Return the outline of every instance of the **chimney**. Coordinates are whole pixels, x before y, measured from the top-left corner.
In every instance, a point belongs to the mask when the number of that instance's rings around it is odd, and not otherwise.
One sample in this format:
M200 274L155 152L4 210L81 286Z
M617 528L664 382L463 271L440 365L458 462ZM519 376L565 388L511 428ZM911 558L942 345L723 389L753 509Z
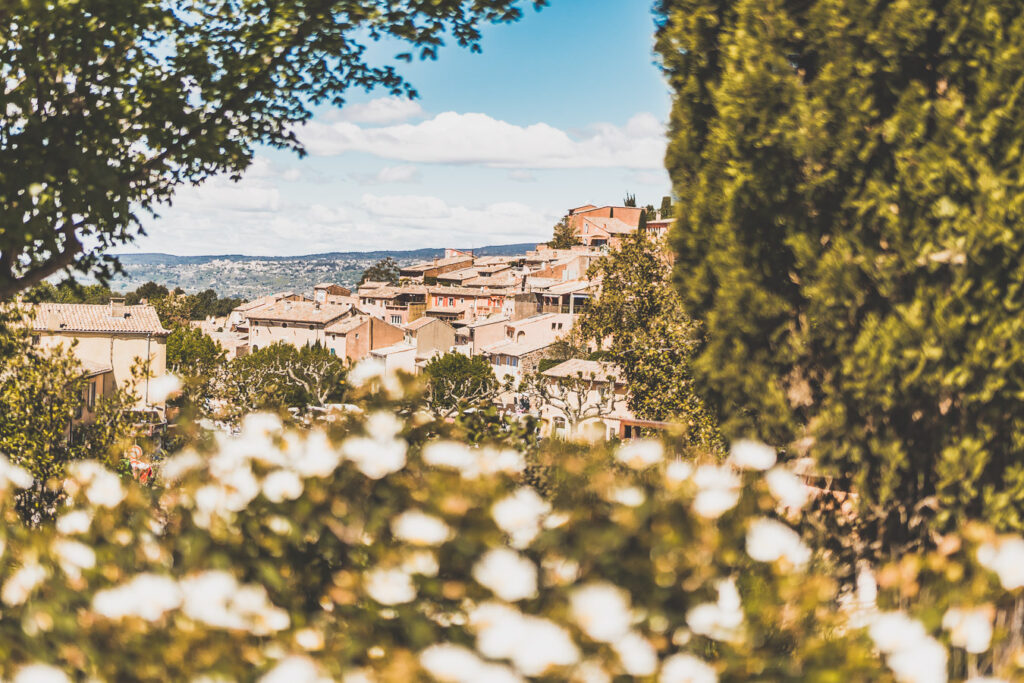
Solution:
M121 297L112 297L110 300L110 316L115 318L119 317L122 318L126 316L125 298Z

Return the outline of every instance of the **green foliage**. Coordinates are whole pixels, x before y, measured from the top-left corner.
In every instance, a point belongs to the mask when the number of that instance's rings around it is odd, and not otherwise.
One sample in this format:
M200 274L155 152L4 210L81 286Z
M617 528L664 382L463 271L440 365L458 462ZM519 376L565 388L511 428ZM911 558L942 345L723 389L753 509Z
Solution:
M140 217L171 201L177 189L225 173L236 180L250 163L255 146L262 145L304 153L295 131L320 104L342 105L347 89L380 87L396 95L416 96L392 64L374 65L366 61L366 42L387 38L409 46L399 59L433 58L447 36L476 52L480 50L481 24L516 21L522 11L515 0L416 3L398 10L390 0L340 0L327 4L312 0L269 5L259 0L226 3L215 0L200 0L187 6L139 0L84 0L51 6L18 2L5 11L5 40L0 53L8 77L0 103L6 112L0 127L0 168L19 168L18 173L0 176L0 277L0 299L5 299L59 271L72 269L106 278L118 270L116 257L104 252L131 239L140 232Z
M235 422L248 413L257 410L268 410L283 412L292 409L300 411L343 401L347 392L345 361L319 346L298 348L285 343L277 343L239 357L219 366L217 375L213 379L214 416Z
M1020 387L1024 378L1024 319L1020 312L1022 227L1018 207L1024 188L1018 158L1024 127L1017 113L1024 61L1004 58L1024 41L1024 4L1010 0L888 2L665 0L659 2L657 47L675 95L667 160L681 214L674 238L679 286L687 311L705 324L706 340L693 366L729 437L756 433L778 444L796 443L816 458L821 469L858 493L864 535L895 551L975 515L1005 529L1022 529L1024 428Z
M694 445L720 449L721 444L713 415L706 409L696 389L691 370L692 355L699 338L700 327L688 317L682 306L679 295L669 281L670 267L667 257L652 240L638 231L625 238L620 247L610 252L592 266L590 276L602 278L601 294L582 314L579 324L581 334L601 349L606 344L607 358L622 368L629 391L629 406L640 418L654 420L677 420L687 427Z
M393 257L388 256L382 259L364 271L359 281L359 286L368 281L379 282L385 282L391 284L395 284L399 281L400 273L400 267Z
M51 488L51 481L59 481L68 462L85 457L106 461L120 457L112 452L114 446L128 436L129 425L123 409L135 400L119 389L105 396L97 396L92 406L93 424L84 424L73 420L82 417L86 404L87 375L71 350L64 347L43 350L30 346L25 335L19 332L14 337L15 348L4 358L0 378L0 452L31 473L35 480L34 486L19 496L19 511L29 520L52 515L59 493Z
M662 198L660 209L660 218L664 219L673 218L674 213L672 198L667 196Z
M127 293L126 298L126 304L131 305L139 304L143 299L150 301L166 296L170 293L167 287L158 284L152 281L149 281L138 287L134 292Z
M627 193L623 200L623 206L628 207L636 207L636 199L634 194Z
M557 249L568 249L575 245L582 244L579 238L575 233L569 223L568 216L564 216L553 228L553 239L546 244L551 247Z
M649 214L646 208L642 210L638 220L638 231L643 232L647 224ZM653 216L653 212L649 215Z
M175 327L167 337L166 346L166 364L168 371L180 376L183 381L183 390L176 402L179 406L200 404L212 395L216 374L226 361L226 351L213 339L197 328L187 325L180 325Z
M428 406L437 413L451 413L458 409L477 405L492 399L498 390L498 383L491 366L483 356L468 356L463 354L450 352L440 356L433 357L424 367L423 374L426 379L428 388Z

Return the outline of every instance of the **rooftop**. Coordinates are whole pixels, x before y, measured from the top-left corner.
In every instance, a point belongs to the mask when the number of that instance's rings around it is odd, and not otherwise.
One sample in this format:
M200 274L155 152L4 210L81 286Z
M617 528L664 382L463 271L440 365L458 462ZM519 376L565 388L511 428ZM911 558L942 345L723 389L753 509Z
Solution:
M622 369L612 363L579 359L571 359L552 367L542 373L545 377L558 378L580 377L586 379L607 380L610 376L615 383L623 383Z
M414 264L401 268L401 272L424 272L434 268L447 266L467 262L471 263L473 258L470 254L460 255L437 259L432 261L422 262Z
M492 355L500 354L520 357L529 353L551 346L555 342L551 340L537 341L532 343L526 342L522 343L509 340L505 340L481 349L485 354Z
M170 330L164 329L153 306L144 304L128 306L115 309L109 305L42 303L34 307L35 316L31 323L32 329L37 331L114 333L163 336L169 334Z
M547 288L545 293L550 294L565 294L578 292L588 290L595 286L595 283L585 280L573 280L552 285Z
M629 234L636 231L636 227L628 224L616 218L600 218L584 216L584 221L590 223L599 227L610 234Z
M343 316L352 310L353 306L349 304L336 304L326 303L318 305L312 302L280 300L262 307L250 313L250 319L290 322L326 324Z
M366 323L370 316L363 314L359 314L336 321L326 326L324 331L328 333L344 335Z
M392 345L375 349L370 351L371 355L380 356L385 356L397 353L412 351L416 351L416 346L407 343L403 341Z
M433 322L443 322L438 319L424 316L416 319L404 325L404 329L411 331L417 330Z

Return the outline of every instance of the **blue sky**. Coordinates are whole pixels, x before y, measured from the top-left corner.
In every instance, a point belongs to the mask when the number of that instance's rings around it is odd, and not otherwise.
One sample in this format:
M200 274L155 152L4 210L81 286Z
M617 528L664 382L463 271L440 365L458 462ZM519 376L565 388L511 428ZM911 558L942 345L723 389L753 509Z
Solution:
M398 65L421 96L412 102L388 97L386 93L353 91L344 109L322 109L299 134L311 154L304 159L273 150L259 150L254 165L239 184L217 179L198 189L184 189L174 205L146 225L148 235L139 239L132 251L159 251L180 254L241 253L259 255L290 255L316 252L453 246L464 247L548 239L553 225L570 205L619 203L625 191L635 193L639 202L657 204L670 187L661 163L670 98L651 53L653 26L648 0L552 0L552 5L537 13L528 6L520 23L486 27L481 55L452 45L442 49L437 60ZM396 44L377 44L370 51L371 60L391 62L401 48Z

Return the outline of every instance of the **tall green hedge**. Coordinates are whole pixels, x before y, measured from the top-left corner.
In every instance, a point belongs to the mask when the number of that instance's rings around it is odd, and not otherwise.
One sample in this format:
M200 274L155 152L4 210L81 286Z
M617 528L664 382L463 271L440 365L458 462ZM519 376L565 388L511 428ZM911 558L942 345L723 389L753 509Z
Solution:
M1024 230L1021 226L1024 69L1024 4L1016 0L660 0L654 9L659 23L657 46L674 95L667 163L679 202L674 238L677 281L689 313L704 323L707 335L694 370L731 436L751 433L816 457L822 470L839 475L860 494L860 520L873 526L872 539L898 543L955 527L965 515L985 517L1003 528L1024 528L1019 500L1024 499L1024 315Z

